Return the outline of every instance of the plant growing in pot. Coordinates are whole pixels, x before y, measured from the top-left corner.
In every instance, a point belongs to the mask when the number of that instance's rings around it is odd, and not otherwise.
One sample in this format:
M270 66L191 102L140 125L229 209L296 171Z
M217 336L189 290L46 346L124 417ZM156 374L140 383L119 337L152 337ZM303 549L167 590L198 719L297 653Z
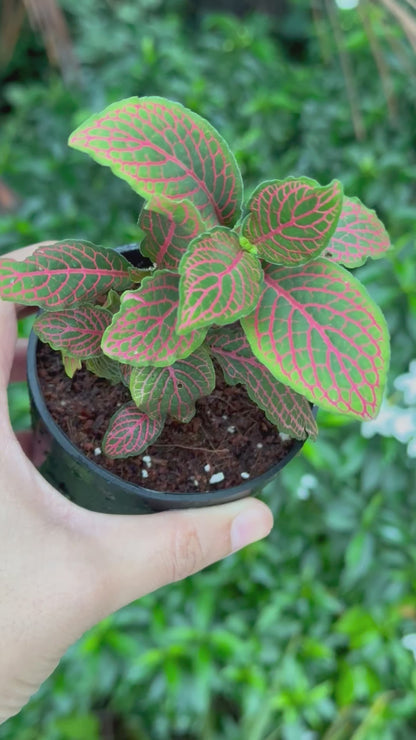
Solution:
M388 330L381 311L348 268L360 266L368 257L379 258L390 248L389 237L377 216L357 199L345 196L339 180L323 186L306 176L261 182L243 206L242 178L235 159L220 134L205 120L178 103L158 97L124 99L90 118L71 135L68 143L109 167L145 200L138 220L144 236L138 248L116 251L72 239L39 249L21 264L9 258L0 260L0 297L40 308L30 345L30 382L35 427L43 452L42 473L62 491L89 508L105 511L134 512L217 503L237 498L263 486L298 451L307 437L317 437L313 405L360 419L375 418L381 402L389 360ZM280 460L262 467L259 475L251 472L249 459L240 460L239 480L227 488L224 472L205 464L205 485L190 475L188 491L179 493L165 484L158 492L146 481L156 468L154 451L162 433L169 440L174 429L194 426L196 408L211 398L211 411L218 402L220 386L222 394L238 392L261 417L268 439L272 430L282 449ZM93 445L97 461L88 460L57 427L45 406L36 368L37 336L62 358L70 387L81 374L105 385L105 397L115 397L112 417L99 447ZM132 481L123 481L97 462L136 460ZM226 418L228 446L233 447L235 429ZM263 457L264 443L256 441L257 457ZM195 457L195 448L189 443L188 456ZM177 452L172 446L173 467Z

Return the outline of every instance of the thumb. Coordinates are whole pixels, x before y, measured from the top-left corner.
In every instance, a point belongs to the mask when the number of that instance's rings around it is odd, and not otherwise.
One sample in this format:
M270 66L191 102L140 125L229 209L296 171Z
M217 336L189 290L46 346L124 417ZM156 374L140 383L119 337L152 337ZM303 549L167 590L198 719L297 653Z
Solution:
M105 587L101 595L103 612L108 613L168 583L182 579L221 559L248 544L264 537L270 532L273 522L272 513L266 505L257 499L246 499L223 505L191 510L177 510L138 516L125 516L93 514L94 528L89 524L89 533L93 535L94 558L99 551Z

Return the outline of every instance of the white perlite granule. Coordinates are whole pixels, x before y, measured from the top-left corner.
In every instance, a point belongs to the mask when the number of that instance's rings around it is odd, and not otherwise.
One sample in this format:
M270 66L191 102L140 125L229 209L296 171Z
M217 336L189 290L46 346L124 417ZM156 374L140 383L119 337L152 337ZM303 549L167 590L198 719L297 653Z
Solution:
M233 425L232 425L227 428L227 432L231 434L234 433L235 433L236 429L237 428Z
M143 462L144 462L149 469L151 466L151 456L147 455L146 455L142 457Z
M210 464L206 464L204 467L204 471L206 472L210 472L211 468Z
M148 471L146 469L142 469L141 473L143 478L147 478L148 476Z
M217 472L219 473L215 473L210 477L209 482L211 484L213 484L218 483L223 481L225 476L223 472Z
M286 441L290 439L290 435L286 434L282 432L278 434L280 435L279 436L282 441Z
M242 471L241 476L243 479L247 479L250 478L250 474L247 472L243 472Z
M257 443L256 447L259 449L263 448L263 444L259 442L260 443Z
M101 449L98 447L97 446L94 450L94 455L97 456L101 455L102 453Z

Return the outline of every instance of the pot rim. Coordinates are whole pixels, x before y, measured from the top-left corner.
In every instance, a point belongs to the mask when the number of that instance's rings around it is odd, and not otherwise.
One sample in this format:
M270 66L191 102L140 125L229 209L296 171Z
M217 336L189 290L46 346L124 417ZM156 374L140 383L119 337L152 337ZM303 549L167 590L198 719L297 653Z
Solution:
M149 502L187 506L220 504L241 498L249 486L252 491L261 489L298 453L306 440L294 440L291 448L285 457L262 474L254 478L250 478L235 486L208 491L203 491L191 493L167 491L165 492L157 491L126 481L99 465L88 457L76 447L55 421L47 408L40 386L37 370L36 356L38 343L38 338L32 330L29 338L27 356L28 382L33 401L43 422L44 422L59 445L79 463L90 468L97 476L102 476L111 484L118 486L122 485L126 493Z

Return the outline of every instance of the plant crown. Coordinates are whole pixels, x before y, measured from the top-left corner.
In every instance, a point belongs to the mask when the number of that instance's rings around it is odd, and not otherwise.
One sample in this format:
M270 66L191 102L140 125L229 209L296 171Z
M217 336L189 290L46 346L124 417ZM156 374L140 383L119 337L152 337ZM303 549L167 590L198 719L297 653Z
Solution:
M140 454L160 435L167 415L185 423L195 415L195 402L215 388L214 358L231 386L241 382L250 397L278 429L296 439L316 438L317 429L310 403L359 419L375 418L381 402L389 360L389 335L384 317L363 286L347 269L362 265L368 257L381 258L391 247L389 237L377 215L355 198L345 196L339 180L323 186L306 176L261 182L243 208L243 184L237 163L225 141L207 121L178 103L159 97L130 98L119 102L92 116L70 136L69 145L90 155L125 181L145 200L138 222L144 234L139 250L154 266L139 270L117 251L70 239L38 249L22 263L7 257L0 260L0 297L42 309L33 326L40 339L61 352L66 372L71 378L84 362L88 370L114 384L122 382L130 389L132 400L114 414L103 442L103 452L113 458Z

